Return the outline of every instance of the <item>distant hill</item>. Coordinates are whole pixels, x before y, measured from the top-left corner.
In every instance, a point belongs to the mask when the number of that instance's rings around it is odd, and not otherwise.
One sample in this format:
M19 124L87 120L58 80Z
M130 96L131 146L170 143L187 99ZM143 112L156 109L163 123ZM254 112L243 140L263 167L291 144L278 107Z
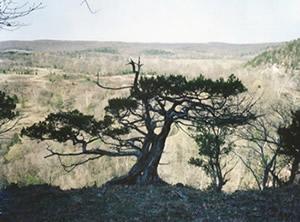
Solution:
M279 47L276 47L266 51L256 57L247 63L247 66L255 67L262 66L266 66L277 65L277 66L285 68L287 70L300 70L300 39L298 39L293 41L285 43L285 44Z
M76 51L97 50L117 53L121 54L134 56L139 55L154 56L194 58L237 58L235 57L244 58L251 58L269 48L276 47L282 43L242 44L234 44L213 42L209 43L136 43L114 42L86 41L69 41L47 40L37 40L35 41L4 41L0 42L0 52L7 50L22 50L38 52L65 52Z

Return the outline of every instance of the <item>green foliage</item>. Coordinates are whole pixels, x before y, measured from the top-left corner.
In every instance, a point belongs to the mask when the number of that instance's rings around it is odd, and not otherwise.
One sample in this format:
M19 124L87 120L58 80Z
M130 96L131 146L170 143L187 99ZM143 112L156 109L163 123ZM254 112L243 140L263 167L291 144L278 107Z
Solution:
M189 161L190 164L197 166L203 169L204 171L212 180L211 188L218 191L221 191L222 187L226 184L227 180L226 176L232 169L226 172L222 172L225 170L227 163L223 164L224 160L230 153L234 147L234 143L228 143L227 141L229 136L233 134L233 130L228 127L218 127L206 125L207 126L198 125L196 134L195 139L199 147L198 153L200 158L191 158Z
M113 120L111 116L106 115L103 120L99 121L95 120L92 115L85 115L77 110L72 110L74 111L64 112L52 113L47 116L45 120L34 124L32 126L22 129L21 134L22 136L25 135L31 138L41 140L52 140L60 142L72 141L74 145L77 144L82 144L101 137L107 135L114 136L127 134L129 133L129 129L125 127L113 127Z
M81 142L77 140L76 136L80 135L81 132L84 132L92 136L97 136L102 130L106 128L112 123L110 118L106 117L103 121L97 121L90 115L85 115L76 110L69 112L62 112L49 114L45 120L34 124L30 127L21 129L21 135L25 135L35 139L44 140L48 139L53 140L60 142L65 142L71 139L75 144Z
M14 119L17 115L18 113L14 110L16 109L17 97L15 96L12 97L5 94L7 93L0 91L0 121L3 120L10 120Z
M109 112L114 115L119 115L121 111L127 110L130 109L134 110L135 109L138 107L137 101L133 99L129 98L113 98L115 99L111 99L108 101L109 105L104 109L108 112Z
M179 75L159 76L151 77L142 77L139 83L141 90L137 95L138 97L147 98L152 98L158 95L161 96L169 95L172 96L176 95L183 96L188 94L199 93L206 93L213 97L214 96L218 96L225 97L234 96L247 90L240 80L232 74L226 81L222 78L215 80L210 79L206 78L202 75L196 78L191 80L187 80L186 77Z

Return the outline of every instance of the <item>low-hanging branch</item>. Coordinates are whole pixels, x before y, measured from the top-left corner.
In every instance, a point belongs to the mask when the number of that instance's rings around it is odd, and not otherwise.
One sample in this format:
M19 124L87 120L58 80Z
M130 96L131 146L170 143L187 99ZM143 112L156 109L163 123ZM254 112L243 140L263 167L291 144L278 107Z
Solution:
M137 151L133 151L129 152L130 151L124 152L125 151L115 152L109 151L97 148L88 150L86 150L79 152L75 152L65 153L57 152L49 148L46 149L51 153L47 155L43 158L48 158L52 156L73 156L92 155L99 155L99 157L106 156L114 157L131 156L139 156L139 152L138 154Z

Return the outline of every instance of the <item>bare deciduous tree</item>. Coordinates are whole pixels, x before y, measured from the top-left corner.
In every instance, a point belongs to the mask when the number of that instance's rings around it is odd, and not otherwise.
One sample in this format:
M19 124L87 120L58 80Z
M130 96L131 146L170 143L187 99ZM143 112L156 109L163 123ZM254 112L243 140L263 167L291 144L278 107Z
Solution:
M19 21L19 18L23 17L38 9L42 8L42 3L32 3L26 2L22 4L18 3L17 1L11 0L0 0L0 30L3 29L7 29L9 30L25 25Z
M257 119L249 125L245 126L243 130L239 131L238 136L244 140L248 144L240 146L248 149L248 158L240 153L233 152L238 156L245 166L251 173L255 179L257 185L260 190L263 190L270 186L282 185L282 180L278 178L280 173L285 166L284 160L278 158L281 145L279 136L277 132L279 128L284 126L290 122L290 118L287 111L291 108L281 105L277 104L270 107L268 114L266 114Z

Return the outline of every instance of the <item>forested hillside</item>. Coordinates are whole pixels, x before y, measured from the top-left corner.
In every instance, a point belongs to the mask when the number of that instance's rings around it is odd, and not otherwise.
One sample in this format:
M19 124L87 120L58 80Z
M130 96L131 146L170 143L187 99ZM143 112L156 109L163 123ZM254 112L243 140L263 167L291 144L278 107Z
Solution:
M300 39L298 39L293 41L285 43L284 45L277 47L271 49L264 52L257 56L252 60L247 63L248 66L256 67L261 66L268 66L275 65L279 67L283 67L287 70L300 70Z

